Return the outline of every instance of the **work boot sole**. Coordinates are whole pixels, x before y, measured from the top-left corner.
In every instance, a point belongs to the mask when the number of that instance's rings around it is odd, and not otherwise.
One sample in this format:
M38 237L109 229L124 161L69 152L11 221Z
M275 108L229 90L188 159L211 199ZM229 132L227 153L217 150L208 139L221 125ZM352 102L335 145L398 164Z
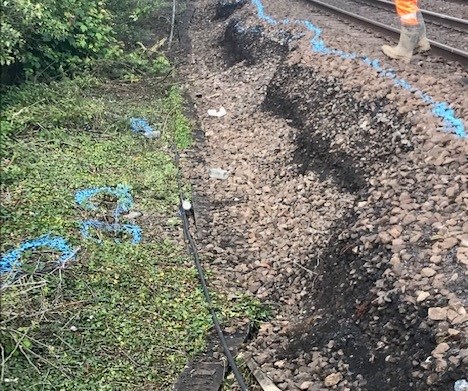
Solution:
M387 45L383 45L381 49L386 56L392 58L392 59L401 60L405 63L409 64L411 59L411 57L410 57L396 53L394 48Z

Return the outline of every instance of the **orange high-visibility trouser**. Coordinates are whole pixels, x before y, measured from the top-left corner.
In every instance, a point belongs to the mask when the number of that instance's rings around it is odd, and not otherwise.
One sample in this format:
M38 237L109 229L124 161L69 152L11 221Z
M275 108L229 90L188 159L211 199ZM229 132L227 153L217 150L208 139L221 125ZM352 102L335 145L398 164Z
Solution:
M417 19L417 14L419 11L418 0L395 0L396 10L399 17L402 25L415 26L419 24L418 17Z

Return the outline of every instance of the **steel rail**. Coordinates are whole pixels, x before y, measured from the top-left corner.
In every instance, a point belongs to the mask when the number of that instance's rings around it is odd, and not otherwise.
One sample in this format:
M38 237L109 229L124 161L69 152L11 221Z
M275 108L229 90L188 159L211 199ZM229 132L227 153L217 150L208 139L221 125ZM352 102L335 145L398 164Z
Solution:
M465 31L468 31L468 21L460 18L453 17L448 15L442 14L427 10L421 9L421 12L426 20L438 23L447 26L458 28ZM379 5L387 9L391 10L395 10L395 6L393 2L386 0L355 0L358 1L362 1L368 4L373 5Z
M379 22L367 18L348 11L346 11L331 5L318 0L305 0L309 3L325 11L337 14L353 22L357 22L367 27L369 27L377 31L397 37L400 35L400 30ZM447 59L459 62L464 68L468 68L468 52L431 40L430 41L432 54L433 53Z

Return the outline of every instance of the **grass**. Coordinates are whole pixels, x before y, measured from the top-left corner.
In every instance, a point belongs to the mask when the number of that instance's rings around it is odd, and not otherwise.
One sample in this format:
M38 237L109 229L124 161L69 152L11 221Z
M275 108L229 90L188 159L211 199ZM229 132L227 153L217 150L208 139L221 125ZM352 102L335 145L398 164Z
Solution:
M167 85L161 88L161 79L143 77L136 83L100 80L91 76L44 85L28 85L9 91L3 101L2 128L2 158L1 252L5 253L29 239L48 234L64 237L76 251L75 259L69 260L64 268L55 265L59 255L56 251L44 248L26 251L21 259L23 267L14 280L2 276L0 330L1 388L7 390L168 390L190 357L204 349L206 333L211 329L211 321L195 272L180 240L180 223L177 217L178 200L177 171L172 154L173 141L181 149L191 146L191 124L184 115L183 100L179 89ZM112 233L92 232L102 243L83 238L80 232L80 222L87 219L97 219L113 223L112 211L116 201L114 197L94 197L99 207L96 211L80 208L74 200L75 192L86 188L125 185L130 189L134 200L133 209L143 214L135 220L144 233L142 243L133 246L125 235L115 242ZM267 313L249 296L240 296L235 302L227 303L221 292L214 295L224 319L249 316L254 320L264 317ZM153 127L162 131L161 139L149 139L130 131L129 120L133 117L145 117ZM119 222L136 223L122 218Z

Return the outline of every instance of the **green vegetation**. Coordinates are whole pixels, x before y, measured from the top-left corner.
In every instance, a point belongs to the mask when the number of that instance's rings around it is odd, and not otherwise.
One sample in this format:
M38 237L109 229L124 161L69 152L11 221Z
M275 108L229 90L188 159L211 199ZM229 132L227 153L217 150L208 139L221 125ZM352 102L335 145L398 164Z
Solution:
M9 93L4 115L6 147L3 154L4 169L2 177L2 251L17 245L23 241L49 232L66 238L80 249L76 261L63 270L41 273L31 271L2 291L2 320L0 324L0 338L6 362L3 379L12 379L11 389L90 390L140 389L148 387L165 390L186 362L187 356L203 349L205 334L211 324L194 272L183 251L182 246L171 241L168 233L178 228L173 226L178 203L177 170L167 150L174 135L185 142L191 138L188 120L180 118L182 111L180 95L176 89L169 89L163 97L135 95L125 101L112 87L108 92L96 78L84 77L48 85L24 86ZM97 186L113 186L125 184L132 188L136 210L144 212L138 223L143 229L144 241L141 245L119 244L104 236L104 246L82 240L78 226L80 220L97 217L75 205L74 195L77 190ZM156 128L163 130L164 138L152 141L131 132L128 125L130 117L145 117ZM58 254L33 251L25 255L25 262L36 266L40 257L45 262L56 259Z
M155 13L157 8L148 1L132 0L87 1L83 0L51 1L8 0L1 3L3 35L0 63L5 67L21 64L30 81L15 87L3 88L0 122L0 158L2 162L0 219L1 231L0 250L2 254L28 240L48 233L65 238L77 252L64 268L57 268L58 252L45 248L30 250L23 254L21 271L14 279L8 274L1 275L0 342L0 388L8 390L168 390L190 356L203 350L206 334L213 327L194 269L182 243L178 205L178 168L174 165L173 146L183 150L191 145L191 123L184 115L184 103L181 92L168 77L170 65L163 55L138 49L115 56L126 46L117 39L135 32L139 22ZM114 223L115 196L96 196L97 211L81 209L74 200L75 192L85 188L121 185L130 187L134 200L133 210L142 213L135 218L122 216L119 223L138 224L144 234L139 245L131 245L127 236L93 230L91 235L102 242L82 238L79 223L87 218ZM222 293L212 292L224 323L236 317L248 317L256 322L269 314L255 299L242 295L227 302ZM144 118L161 134L161 138L147 138L130 130L130 118Z
M3 73L16 73L15 77L40 78L56 77L80 71L84 68L92 69L104 60L131 62L136 58L122 50L127 46L133 47L141 37L152 38L147 29L141 28L146 24L151 24L150 20L157 12L161 2L145 0L42 0L38 1L26 0L0 0L0 28L2 35L0 42L0 64Z
M159 79L147 78L138 83L128 84L102 82L90 75L46 85L27 85L10 90L3 113L2 135L5 147L3 153L1 228L3 252L27 239L50 233L66 238L78 249L77 258L64 269L46 268L59 255L53 252L31 251L23 257L24 275L13 283L7 281L2 291L2 312L0 334L4 366L2 375L6 386L16 390L117 390L168 389L190 356L203 349L206 332L211 329L211 322L194 270L181 242L174 242L173 237L180 237L180 224L177 214L178 197L177 172L171 153L173 139L181 149L191 145L190 124L183 114L183 101L177 87L157 88ZM91 212L79 209L74 200L76 190L97 186L113 186L124 184L131 187L136 209L144 214L136 221L143 228L144 240L140 245L114 242L112 237L99 232L103 245L81 238L78 222L88 218L110 218L106 211ZM242 296L226 304L223 295L216 295L224 320L240 316L248 316L255 320L266 317L265 310L252 298ZM161 139L149 139L131 132L128 120L132 117L147 118L153 127L162 131Z

